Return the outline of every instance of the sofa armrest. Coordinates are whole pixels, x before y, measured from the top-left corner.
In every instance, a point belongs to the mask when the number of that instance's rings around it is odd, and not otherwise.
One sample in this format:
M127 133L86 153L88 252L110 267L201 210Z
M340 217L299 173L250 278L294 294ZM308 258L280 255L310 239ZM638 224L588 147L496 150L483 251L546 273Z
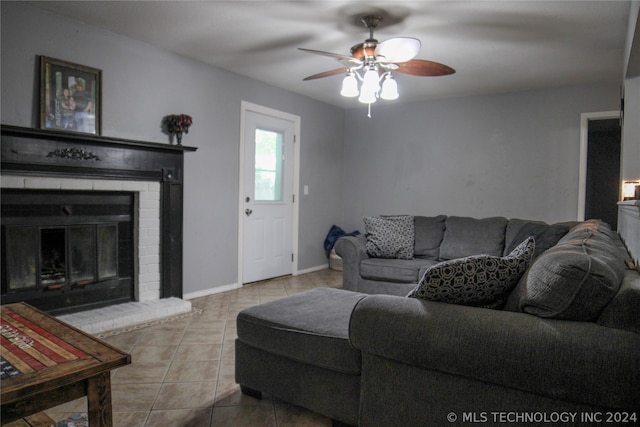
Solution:
M361 300L352 313L349 336L353 346L363 351L363 357L368 353L426 370L436 371L504 386L552 398L610 408L640 409L640 335L631 332L603 327L591 322L579 322L545 319L523 313L516 313L384 295L372 295Z
M366 249L366 237L363 235L347 236L338 239L334 247L338 255L342 258L343 264L343 288L347 290L358 291L358 284L360 276L360 264L362 260L369 258Z

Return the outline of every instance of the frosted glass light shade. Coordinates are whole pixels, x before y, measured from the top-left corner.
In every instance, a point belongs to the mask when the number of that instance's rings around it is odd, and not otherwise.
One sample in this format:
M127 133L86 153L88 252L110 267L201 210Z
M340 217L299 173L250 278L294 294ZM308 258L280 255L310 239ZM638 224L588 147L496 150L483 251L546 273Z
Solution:
M364 75L361 90L361 92L367 92L376 93L380 89L379 82L379 77L378 73L376 69L371 68L366 71Z
M364 88L364 84L361 90L360 96L358 99L359 102L366 104L370 104L375 103L377 99L375 91L365 91Z
M387 100L393 100L398 99L399 96L397 87L397 83L391 75L387 75L382 85L382 89L380 95L381 98Z
M342 88L340 94L346 97L355 97L359 95L358 87L358 83L356 78L354 74L350 72L344 79L342 84Z

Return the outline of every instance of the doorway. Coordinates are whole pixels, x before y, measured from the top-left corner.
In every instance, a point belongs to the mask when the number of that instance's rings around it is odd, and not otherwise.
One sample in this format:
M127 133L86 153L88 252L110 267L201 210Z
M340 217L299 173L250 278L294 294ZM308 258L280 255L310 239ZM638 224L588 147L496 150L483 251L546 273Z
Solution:
M608 112L606 113L593 113L583 118L581 141L581 157L580 188L582 196L578 214L578 220L591 219L601 219L609 224L615 231L617 227L617 203L620 199L621 131L619 120L619 112Z
M239 284L245 284L296 273L297 235L298 212L296 200L298 179L299 151L296 136L299 132L300 120L297 116L249 103L242 102L240 157L239 215Z

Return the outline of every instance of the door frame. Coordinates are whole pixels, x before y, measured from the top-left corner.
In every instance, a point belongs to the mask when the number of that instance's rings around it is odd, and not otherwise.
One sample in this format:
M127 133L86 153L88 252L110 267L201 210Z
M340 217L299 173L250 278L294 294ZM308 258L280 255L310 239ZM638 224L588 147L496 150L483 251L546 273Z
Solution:
M588 138L588 126L590 120L619 119L620 117L620 110L612 110L614 111L609 111L586 113L581 113L580 136L580 146L579 169L577 218L578 221L584 221L585 213L586 195L587 173Z
M293 174L293 183L292 190L293 194L292 213L292 251L293 255L292 270L292 276L298 275L298 256L299 198L300 152L300 124L301 120L299 116L288 113L242 100L241 105L240 135L239 152L239 176L238 201L238 288L243 285L244 243L244 223L245 219L244 210L244 188L245 134L246 113L251 112L271 116L283 120L294 123Z

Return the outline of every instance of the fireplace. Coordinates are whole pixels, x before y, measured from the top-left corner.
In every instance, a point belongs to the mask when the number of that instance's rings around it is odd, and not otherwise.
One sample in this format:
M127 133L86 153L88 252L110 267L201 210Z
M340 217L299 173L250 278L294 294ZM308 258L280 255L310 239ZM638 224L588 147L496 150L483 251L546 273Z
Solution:
M60 132L21 128L2 125L2 304L23 300L54 314L77 311L130 301L148 301L173 297L182 298L182 194L183 154L196 148Z
M3 303L27 301L36 307L54 314L65 312L71 307L75 310L85 310L134 300L135 293L134 284L134 192L25 190L17 189L3 189L1 218L2 226L2 285Z

